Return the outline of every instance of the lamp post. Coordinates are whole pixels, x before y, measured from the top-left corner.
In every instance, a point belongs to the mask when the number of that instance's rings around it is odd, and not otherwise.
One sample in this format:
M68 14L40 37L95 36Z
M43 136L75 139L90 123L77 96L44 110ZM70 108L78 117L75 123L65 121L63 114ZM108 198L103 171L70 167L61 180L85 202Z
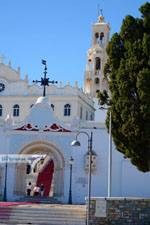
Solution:
M70 182L69 195L68 204L72 204L72 167L74 160L71 156L69 160L70 170Z
M111 112L110 108L107 108L101 107L98 109L109 110L109 147L108 162L108 197L112 197L112 119Z
M90 206L91 190L91 166L92 150L92 143L93 133L92 131L90 137L89 134L87 132L81 131L82 132L78 132L75 138L76 139L72 141L71 145L74 146L80 146L80 142L77 139L78 135L82 133L87 135L88 137L88 147L89 161L89 165L88 180L88 205L87 209L88 207L87 220L87 225L90 225Z
M6 156L5 170L5 179L4 190L3 201L6 202L7 202L7 162L8 156Z
M112 133L112 127L111 129L112 125L111 110L109 110L109 117L110 115L109 122L109 149L108 164L108 197L112 197L112 135L111 131Z

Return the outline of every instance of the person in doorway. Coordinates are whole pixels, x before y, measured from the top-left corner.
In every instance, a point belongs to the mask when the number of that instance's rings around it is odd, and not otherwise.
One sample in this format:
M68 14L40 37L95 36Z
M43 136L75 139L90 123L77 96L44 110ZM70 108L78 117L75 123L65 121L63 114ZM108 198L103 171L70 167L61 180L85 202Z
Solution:
M27 186L27 196L30 196L32 187L31 182L29 182Z
M40 189L41 196L45 195L44 194L44 186L45 185L41 184Z
M38 185L34 187L34 195L37 196L38 196L39 192L40 189Z

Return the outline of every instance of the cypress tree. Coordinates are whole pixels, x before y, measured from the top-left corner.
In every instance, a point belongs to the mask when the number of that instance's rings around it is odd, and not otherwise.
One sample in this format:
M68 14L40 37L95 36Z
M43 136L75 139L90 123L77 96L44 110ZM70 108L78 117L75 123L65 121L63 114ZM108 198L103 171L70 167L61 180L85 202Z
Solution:
M142 14L141 18L135 18L128 14L123 21L120 33L114 33L107 47L108 60L104 69L104 73L109 82L110 98L106 90L98 95L101 104L111 104L110 108L112 115L112 136L117 150L124 154L124 158L130 158L131 163L136 166L138 170L145 172L150 171L150 3L146 2L139 10ZM106 119L106 125L109 131L109 112Z

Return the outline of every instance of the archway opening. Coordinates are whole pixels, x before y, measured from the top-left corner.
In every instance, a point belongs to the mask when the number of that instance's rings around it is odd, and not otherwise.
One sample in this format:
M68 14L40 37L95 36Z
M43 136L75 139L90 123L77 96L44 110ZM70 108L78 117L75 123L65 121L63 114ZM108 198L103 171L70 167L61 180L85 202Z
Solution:
M43 188L44 193L43 191L43 196L49 196L50 194L50 193L52 182L54 170L54 164L53 160L51 160L47 163L48 164L44 166L44 164L42 169L38 174L38 176L36 182L36 186L41 188L41 185L43 185L44 189ZM41 192L39 192L39 196L41 196Z
M30 182L32 187L31 193L31 196L34 196L34 189L35 185L40 187L42 183L44 186L44 195L42 196L53 196L58 197L63 196L64 192L64 169L65 163L64 158L60 150L55 146L53 144L41 141L37 141L35 142L29 143L29 144L23 147L19 154L29 154L31 159L33 156L34 160L32 162L28 163L16 163L16 180L15 184L14 193L16 195L23 196L27 195L27 186ZM40 197L40 188L39 190L39 194L38 194Z
M52 184L54 169L54 161L47 155L45 156L41 155L35 156L37 155L30 157L34 159L33 161L32 159L30 165L29 163L27 164L26 173L26 187L30 187L31 189L31 190L30 194L26 193L31 196L35 196L36 195L41 196L41 188L43 192L42 196L50 196L50 193ZM38 191L38 193L34 193L36 192L37 189ZM41 186L42 184L43 188Z

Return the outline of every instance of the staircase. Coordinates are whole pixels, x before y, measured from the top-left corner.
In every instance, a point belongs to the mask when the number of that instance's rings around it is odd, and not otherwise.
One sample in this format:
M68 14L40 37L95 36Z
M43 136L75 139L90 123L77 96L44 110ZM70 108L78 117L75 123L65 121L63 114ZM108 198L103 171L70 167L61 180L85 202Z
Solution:
M19 225L31 224L42 225L46 224L53 225L85 225L85 206L81 205L54 205L34 204L22 205L4 206L0 206L0 224L11 224L11 225L15 224Z
M26 196L21 198L17 201L20 202L31 202L35 203L50 204L60 204L60 203L56 198L52 197L42 196L44 197L36 196Z

